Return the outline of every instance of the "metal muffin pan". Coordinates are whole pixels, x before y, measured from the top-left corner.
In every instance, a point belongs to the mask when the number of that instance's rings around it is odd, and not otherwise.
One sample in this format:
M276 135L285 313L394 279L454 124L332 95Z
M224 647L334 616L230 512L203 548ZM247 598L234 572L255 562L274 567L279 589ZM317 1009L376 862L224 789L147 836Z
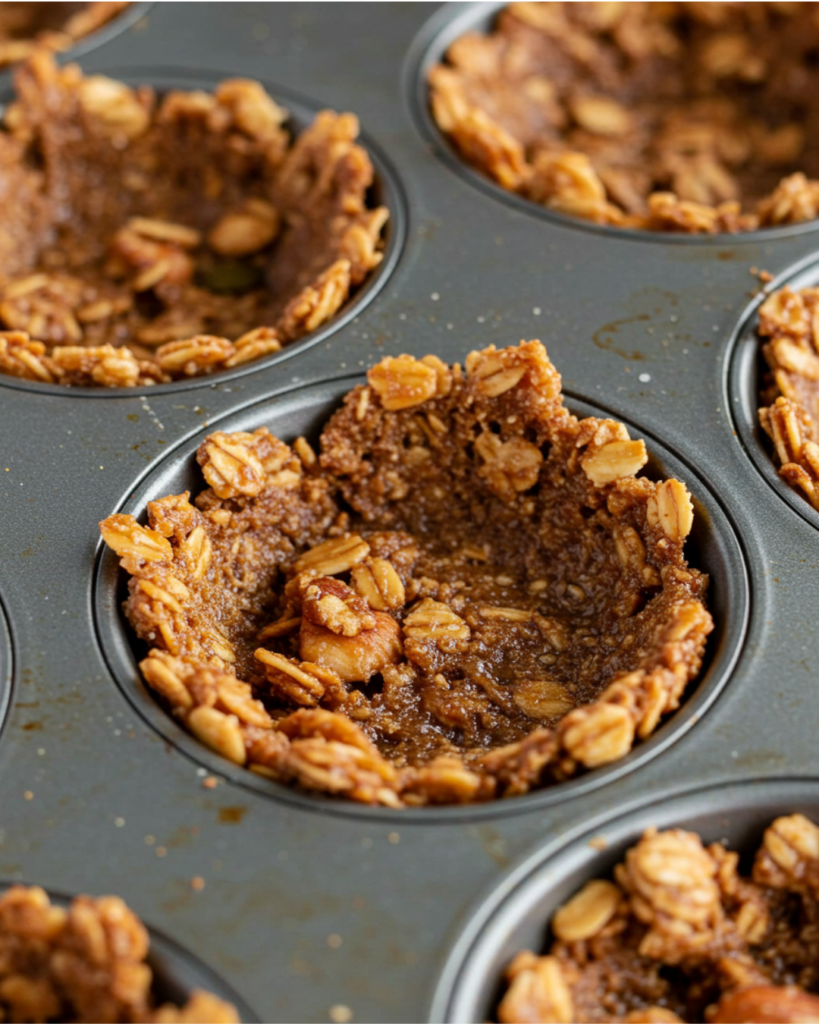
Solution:
M0 588L14 653L13 698L0 739L0 879L40 884L56 893L118 893L149 923L216 972L265 1021L418 1021L429 1015L440 969L460 939L477 896L505 879L510 862L637 805L663 804L684 778L692 787L802 776L819 780L816 746L819 581L815 524L789 507L758 471L735 424L730 360L758 285L751 267L785 276L819 256L819 224L742 236L688 240L592 228L507 201L447 167L417 123L418 53L432 43L426 22L438 17L436 33L470 8L382 4L163 4L154 5L140 25L82 56L86 72L138 67L145 80L250 76L265 82L274 97L356 112L368 143L388 161L406 209L406 237L376 295L316 339L235 374L131 392L60 389L0 379ZM328 813L328 801L259 791L151 718L136 681L96 523L114 510L136 508L153 487L177 481L199 435L213 423L276 422L287 437L309 426L364 369L386 355L406 352L462 362L470 349L538 337L546 344L577 410L585 403L627 422L669 466L676 464L714 522L700 521L702 557L714 574L712 601L725 636L710 655L726 682L711 704L671 720L662 750L598 783L477 809L399 814L355 808ZM720 556L708 539L725 543L734 554ZM215 790L201 785L208 772L220 779ZM117 630L120 656L108 643Z
M728 785L677 793L658 804L644 804L610 820L596 822L592 830L544 846L507 875L477 909L458 940L442 972L432 1016L434 1021L477 1024L492 1019L502 990L502 973L519 949L542 951L549 943L549 922L556 909L592 878L607 878L648 827L685 829L699 833L704 843L721 842L742 855L742 872L747 871L768 824L782 814L802 813L815 821L819 812L819 788L814 781L783 779Z
M622 776L661 752L692 726L713 702L728 679L741 649L748 617L747 579L741 549L728 519L717 500L693 471L650 440L651 459L644 472L660 480L672 476L686 481L697 496L696 525L689 542L691 562L709 573L714 596L710 607L716 623L698 681L692 684L683 707L660 727L652 737L619 761L559 786L554 786L517 799L469 807L443 807L392 811L382 808L365 808L348 801L298 793L290 787L275 784L212 753L185 730L162 707L141 679L138 662L147 652L147 646L136 639L120 608L127 595L127 573L118 569L118 557L109 549L102 550L94 596L95 617L100 642L111 671L129 700L162 735L202 765L260 793L308 806L319 800L325 811L394 819L397 824L408 818L426 821L497 818L499 814L517 812L520 799L531 807L543 807L574 797ZM352 387L367 378L347 378L293 391L272 400L264 400L211 425L224 432L253 431L263 425L287 443L304 434L315 446L322 426ZM195 458L196 450L209 434L210 426L169 454L130 497L121 510L146 521L147 502L186 491L194 495L207 487ZM569 400L573 412L579 416L600 415L602 411L586 403Z

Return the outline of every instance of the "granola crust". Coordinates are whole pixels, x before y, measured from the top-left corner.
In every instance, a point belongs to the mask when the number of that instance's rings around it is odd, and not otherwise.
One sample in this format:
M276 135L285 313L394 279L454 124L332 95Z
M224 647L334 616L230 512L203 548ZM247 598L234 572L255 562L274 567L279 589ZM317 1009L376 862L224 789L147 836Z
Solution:
M0 195L13 196L0 215L0 327L0 372L39 382L114 387L162 383L229 369L276 352L328 322L381 261L381 233L388 216L386 208L368 206L367 194L375 174L365 150L357 143L358 119L324 110L294 141L286 128L287 115L256 82L240 79L222 81L212 93L171 91L158 98L150 87L132 88L104 76L84 76L75 64L60 69L48 53L40 51L15 74L17 98L5 111L5 131L0 132Z
M563 405L559 377L539 341L497 351L492 346L450 369L437 358L388 357L369 371L367 385L355 388L322 431L319 455L300 437L291 448L267 432L210 435L197 454L208 487L191 504L188 493L148 503L148 528L126 515L112 515L101 524L103 536L131 577L125 611L137 634L152 649L141 665L145 678L196 736L231 761L273 778L365 802L391 805L470 802L520 794L619 759L676 707L699 668L711 619L702 602L707 578L686 564L682 549L694 518L689 495L679 480L653 482L635 475L647 461L645 446L613 420L574 418Z
M819 447L816 442L819 432L819 289L811 288L794 291L786 287L771 294L759 309L758 333L766 340L761 349L770 372L763 379L760 398L764 404L759 410L760 424L773 443L773 455L783 479L819 510Z
M819 827L800 814L775 819L765 833L749 878L739 873L739 855L718 843L705 847L696 833L649 829L614 870L614 879L593 879L556 912L551 921L552 945L546 957L523 951L514 958L505 975L509 984L498 1007L499 1022L612 1022L657 1024L705 1020L713 1024L814 1021L819 1017L819 960L817 897L819 893Z
M235 1007L204 990L193 991L182 1008L170 1003L158 1005L151 990L154 975L146 961L149 945L148 932L136 916L118 896L76 897L68 907L52 905L46 892L39 887L15 885L0 896L0 1019L7 1022L46 1021L99 1022L108 1021L171 1024L198 1022L205 1024L238 1024Z
M27 60L38 46L57 51L65 51L82 38L97 30L130 5L126 2L114 2L110 0L97 0L97 2L77 3L54 3L4 2L0 7L0 67Z
M445 63L434 66L429 75L431 109L437 123L467 161L497 184L549 209L606 225L657 231L707 234L742 231L812 219L819 215L819 148L813 128L819 117L815 52L819 39L819 7L813 3L610 3L513 2L500 13L491 34L467 33L449 46Z

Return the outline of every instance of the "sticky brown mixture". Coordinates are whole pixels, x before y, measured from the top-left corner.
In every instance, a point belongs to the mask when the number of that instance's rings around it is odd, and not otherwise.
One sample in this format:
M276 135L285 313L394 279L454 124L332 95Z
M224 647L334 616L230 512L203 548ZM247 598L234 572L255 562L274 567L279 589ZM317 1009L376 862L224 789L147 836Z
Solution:
M193 991L183 1007L168 1003L158 1005L152 991L153 973L146 961L150 939L143 924L118 896L77 896L68 907L53 905L42 888L15 885L0 896L0 1020L7 1022L154 1022L158 1024L234 1024L239 1020L234 1006L203 990Z
M819 215L819 5L812 3L552 3L518 2L502 10L490 34L469 33L456 40L447 51L445 64L433 66L428 78L434 119L467 161L499 185L547 208L603 224L649 230L694 233L736 232L812 219Z
M718 843L704 847L697 833L649 829L614 870L614 880L594 879L556 912L551 922L553 942L548 956L520 952L507 970L508 987L498 1007L498 1021L561 1024L572 1022L628 1022L634 1024L706 1020L715 1024L742 1024L746 1022L816 1022L819 1016L819 974L819 828L801 814L777 818L765 832L749 877L739 872L739 855Z
M159 97L147 86L134 89L103 76L83 77L77 66L57 67L49 55L41 52L16 73L17 100L7 109L0 139L0 290L0 364L0 372L48 383L124 387L183 379L241 365L279 350L327 322L381 260L380 237L388 210L367 205L374 170L364 149L355 142L359 127L355 116L324 111L293 141L286 127L287 115L255 81L236 79L222 82L212 93L171 91Z
M101 27L129 5L124 2L98 2L80 3L48 2L39 3L25 2L3 2L0 6L0 67L26 60L37 47L44 47L59 51L66 50L80 39Z
M198 738L231 760L271 778L369 803L390 805L467 802L520 794L621 758L676 706L699 667L711 619L702 602L707 578L684 562L683 546L694 516L686 487L675 479L657 483L635 476L648 460L645 445L612 420L577 419L563 407L559 377L539 341L497 351L492 346L450 369L435 356L385 358L347 398L322 431L319 454L301 437L291 448L262 428L250 433L210 435L196 455L208 486L191 505L187 493L148 503L148 528L127 515L112 515L101 524L103 536L131 577L125 611L138 636L152 648L141 666L145 678Z
M811 288L794 291L786 287L772 294L760 307L758 332L765 341L761 349L769 371L763 375L760 397L763 406L759 409L760 423L773 445L773 454L782 478L803 495L819 510L819 400L819 289Z

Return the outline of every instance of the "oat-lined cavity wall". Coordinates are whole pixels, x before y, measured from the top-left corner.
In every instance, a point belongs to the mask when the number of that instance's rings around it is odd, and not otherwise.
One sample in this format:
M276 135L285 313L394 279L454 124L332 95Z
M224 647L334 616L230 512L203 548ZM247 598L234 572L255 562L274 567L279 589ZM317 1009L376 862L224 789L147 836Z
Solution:
M419 112L426 131L446 140L456 160L532 206L597 224L637 230L691 235L741 232L808 221L817 217L819 162L809 125L816 119L813 56L819 36L819 17L813 3L783 9L781 5L515 3L438 16L425 34L433 37L416 66Z
M375 173L368 151L356 141L360 129L355 115L308 111L297 102L293 119L256 81L234 78L199 89L136 87L99 75L83 77L76 65L60 69L42 52L16 73L17 97L6 112L6 131L0 137L0 172L19 199L0 225L0 370L23 381L123 388L187 380L221 371L242 369L343 321L355 305L372 296L397 255L403 230L396 188ZM397 224L385 228L391 212Z
M764 846L767 883L784 889L780 902L797 899L784 894L789 884L786 868L795 868L800 879L815 870L815 832L798 816L819 821L819 800L814 782L784 779L750 781L668 796L615 818L585 824L568 842L557 840L538 849L490 892L469 920L441 974L434 999L431 1020L481 1022L497 1019L498 1004L507 988L502 976L522 949L545 953L553 940L549 924L558 908L566 905L593 880L608 880L648 829L683 830L700 835L703 844L720 843L739 853L739 871L749 874L755 851ZM731 915L738 913L743 897L753 904L740 920L745 928L766 926L752 893L737 886L732 897L726 896ZM695 938L696 924L663 934L662 922L670 923L674 896L666 896L667 917L657 922L656 948ZM711 862L695 841L682 841L683 853L691 859L682 876L695 887L697 865L711 878ZM654 861L677 850L677 835L672 832L672 839L651 852ZM735 959L737 988L747 987L750 965ZM736 866L730 854L718 882L729 884ZM652 892L661 902L663 894L644 886L646 917L650 917ZM619 1010L601 1009L601 1015L624 1017L632 1007L623 1003ZM604 901L610 892L602 886L598 892L587 893L587 902L594 896ZM554 981L551 963L546 964L541 982ZM707 932L710 920L705 913L697 919ZM565 1019L597 1019L576 1016L576 1006ZM534 995L550 986L536 984L531 990ZM765 976L749 979L756 985L765 984ZM703 878L704 891L716 895ZM781 824L771 831L770 826L779 818ZM766 1019L752 1016L735 1019ZM596 924L589 914L588 925Z
M696 554L712 574L717 626L705 678L654 740L662 716L675 709L698 663L711 620L700 604L701 578L676 560L693 518L684 485L674 480L658 483L631 476L646 462L645 446L612 420L576 420L561 405L558 378L538 344L469 356L465 374L436 360L388 359L371 371L369 386L351 393L315 448L300 440L290 449L264 430L211 433L197 456L210 487L192 505L154 483L138 497L137 512L152 498L148 531L122 513L105 520L102 533L133 574L127 613L153 654L141 664L146 677L196 736L229 760L281 781L374 804L468 803L524 793L609 764L590 783L625 770L664 746L714 698L741 644L747 608L741 559L721 511L704 496L711 524L695 529ZM118 677L133 693L135 666L113 618L113 564L107 559L106 586L98 590L98 623ZM162 476L179 490L202 491L190 463ZM222 597L209 591L226 571ZM260 524L273 522L275 531L264 540ZM243 426L269 422L258 411ZM151 721L168 729L152 703ZM221 606L219 623L209 617L215 602Z
M807 521L819 527L819 457L816 441L819 436L819 411L816 398L816 383L819 378L819 360L816 327L817 282L819 274L814 260L807 265L780 275L751 306L737 330L731 353L728 385L737 432L749 456L766 481Z

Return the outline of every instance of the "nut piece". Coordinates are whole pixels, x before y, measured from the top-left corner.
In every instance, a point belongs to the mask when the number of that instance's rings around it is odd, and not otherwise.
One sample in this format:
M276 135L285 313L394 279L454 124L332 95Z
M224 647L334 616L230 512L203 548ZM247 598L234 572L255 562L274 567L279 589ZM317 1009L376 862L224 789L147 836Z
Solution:
M388 559L368 557L353 568L351 574L351 582L353 589L365 599L370 607L379 611L395 611L405 604L405 589L402 580Z
M633 476L647 463L648 457L644 441L640 440L618 440L610 442L581 459L581 465L587 477L598 488L622 478Z
M383 408L388 411L397 411L419 405L435 396L438 388L438 377L434 368L408 355L401 355L397 357L387 357L369 370L367 376L370 386L378 393Z
M527 950L516 955L507 972L510 985L498 1008L498 1020L503 1024L518 1024L537 1021L543 1024L570 1024L575 1019L571 993L558 959L552 956L536 957Z
M344 583L329 576L308 578L302 591L302 606L303 616L312 623L341 636L354 637L363 631L373 629L376 625L376 620L365 601Z
M366 682L375 674L382 671L388 665L397 663L402 656L401 627L389 614L377 611L372 613L375 620L374 628L364 630L356 636L343 636L303 618L299 636L300 658L333 671L344 682Z
M774 986L756 986L739 991L732 991L722 996L715 1010L709 1017L711 1024L784 1024L815 1024L819 1019L819 998L795 986L780 987Z
M370 551L369 545L357 534L348 534L341 538L333 538L320 544L301 555L294 564L294 569L298 573L310 570L319 575L330 576L345 572L349 570L368 556Z
M591 938L602 930L613 917L622 898L622 894L618 886L609 881L597 879L587 882L581 890L566 903L561 906L552 919L552 930L558 939L565 942L581 941Z

